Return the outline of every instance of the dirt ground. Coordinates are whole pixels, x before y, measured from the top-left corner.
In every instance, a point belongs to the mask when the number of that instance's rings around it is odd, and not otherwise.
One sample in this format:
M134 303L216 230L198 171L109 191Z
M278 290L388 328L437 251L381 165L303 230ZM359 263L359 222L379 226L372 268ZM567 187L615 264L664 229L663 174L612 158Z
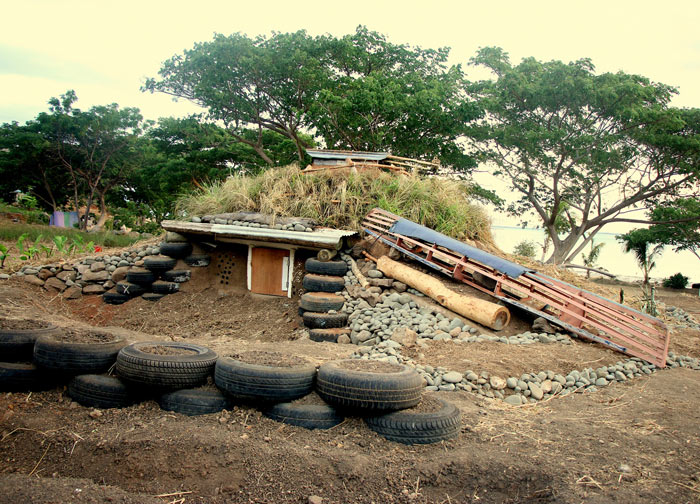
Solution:
M700 372L677 368L604 388L593 394L576 394L528 406L513 407L464 392L439 392L462 411L462 432L456 440L428 446L405 446L389 442L368 429L360 418L352 418L327 431L311 431L276 423L249 406L239 405L229 412L192 418L162 410L151 400L126 408L95 412L70 401L62 384L47 392L0 393L0 502L151 503L171 504L220 503L306 503L311 495L321 496L324 503L647 502L700 502ZM312 342L302 336L296 300L218 291L196 283L154 304L138 298L123 305L105 305L98 296L70 302L16 279L0 282L0 315L32 317L71 327L90 326L107 327L131 340L183 340L207 345L220 354L263 349L304 356L317 363L350 355L356 346ZM519 346L497 343L457 344L442 342L405 354L430 365L504 375L551 369L556 373L613 363L625 357L602 346L576 340L569 346L559 344ZM700 331L673 331L670 349L696 357L700 355ZM698 295L660 292L659 297L696 314L700 311Z

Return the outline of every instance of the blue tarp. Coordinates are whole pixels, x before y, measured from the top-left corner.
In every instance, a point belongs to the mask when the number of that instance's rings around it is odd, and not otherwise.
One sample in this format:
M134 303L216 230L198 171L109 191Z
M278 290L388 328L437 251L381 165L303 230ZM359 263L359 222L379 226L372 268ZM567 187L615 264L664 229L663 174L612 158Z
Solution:
M437 245L453 251L490 267L513 278L517 278L524 273L534 271L520 265L501 258L444 235L429 228L420 225L405 219L400 219L393 224L389 230L390 232L421 240L425 242Z

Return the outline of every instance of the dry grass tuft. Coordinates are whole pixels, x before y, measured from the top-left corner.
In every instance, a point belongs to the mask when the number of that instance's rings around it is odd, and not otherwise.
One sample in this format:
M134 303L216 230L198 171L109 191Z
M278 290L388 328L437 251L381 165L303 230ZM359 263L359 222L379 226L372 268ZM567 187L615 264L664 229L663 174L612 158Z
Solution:
M295 164L267 170L256 176L236 176L219 183L212 184L193 194L182 197L177 204L177 211L182 215L202 215L247 210L278 216L292 216L312 218L323 226L359 230L361 220L373 207L379 207L458 239L467 239L492 244L489 218L484 210L470 202L470 186L462 182L432 178L428 179L417 176L398 176L378 170L340 173L336 172L304 175Z

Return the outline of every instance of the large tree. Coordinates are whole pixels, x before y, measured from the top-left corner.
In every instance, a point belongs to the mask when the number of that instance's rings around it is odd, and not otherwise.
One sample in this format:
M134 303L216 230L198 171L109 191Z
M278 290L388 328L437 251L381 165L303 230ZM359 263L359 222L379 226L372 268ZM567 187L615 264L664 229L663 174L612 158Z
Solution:
M700 201L693 197L681 197L668 201L659 203L651 208L649 214L649 220L651 224L647 231L650 240L656 243L674 246L676 251L688 250L700 260Z
M303 149L308 146L301 133L310 126L308 112L320 89L325 85L328 76L323 64L325 45L323 37L312 38L304 30L295 33L283 34L277 33L269 38L263 36L252 39L239 33L228 36L216 35L212 41L199 43L182 55L176 55L164 63L160 71L161 80L148 79L143 90L162 92L180 98L185 98L205 108L209 119L222 122L233 139L250 147L268 164L274 164L265 144L264 131L268 130L289 138L295 143L298 159L303 160ZM251 137L250 130L257 133Z
M39 124L33 120L22 126L15 122L3 124L0 128L0 197L9 201L13 191L18 190L31 194L36 197L40 205L44 209L52 212L58 210L68 199L70 192L70 179L58 160L52 154L49 143L41 131Z
M116 103L105 106L95 106L85 111L73 107L77 97L74 91L70 90L59 98L53 98L49 101L51 113L41 113L36 119L44 136L50 142L53 152L69 175L72 183L74 204L78 209L82 184L87 210L80 220L80 229L86 229L91 205L98 201L101 215L99 224L103 224L106 213L106 193L125 181L129 171L133 169L136 155L135 144L140 134L142 117L136 108L121 108Z
M571 261L603 227L611 223L625 221L640 222L625 215L651 199L697 189L700 155L700 122L697 111L670 108L668 103L676 90L666 85L652 82L643 77L622 72L597 75L590 60L584 59L566 64L559 61L542 62L529 57L512 66L506 53L498 48L483 48L471 62L490 69L495 78L474 83L470 88L486 111L485 119L470 130L474 147L484 160L496 165L495 175L507 180L520 199L508 208L516 216L534 209L555 248L548 261L558 263ZM556 224L563 216L569 221L568 230L562 237Z
M479 108L465 97L463 74L459 66L447 67L448 49L426 50L390 43L381 35L360 26L355 33L338 39L330 36L312 37L303 31L292 33L275 33L271 36L252 39L239 33L228 36L216 35L212 41L196 44L194 48L165 62L160 71L160 79L149 79L143 89L187 99L205 108L209 120L221 122L236 141L250 146L269 166L275 163L264 131L280 134L295 143L298 161L304 160L304 149L311 145L304 133L317 135L330 148L361 150L390 150L396 154L432 160L436 155L442 162L464 170L473 165L472 159L465 155L460 144L465 124L478 115Z
M442 163L465 171L474 165L473 158L466 156L460 143L464 130L464 125L479 116L479 108L466 98L464 76L460 67L446 65L450 49L444 48L436 50L394 44L387 41L385 37L360 26L355 33L331 42L328 62L332 70L329 83L320 93L312 109L314 126L329 148L376 151L390 150L397 155L427 159L438 157Z

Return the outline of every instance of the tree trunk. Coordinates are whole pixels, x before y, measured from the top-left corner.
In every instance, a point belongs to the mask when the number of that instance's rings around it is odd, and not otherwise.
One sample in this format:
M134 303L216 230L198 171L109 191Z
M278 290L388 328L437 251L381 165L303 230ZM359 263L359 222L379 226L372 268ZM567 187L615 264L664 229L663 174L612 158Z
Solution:
M585 230L580 227L571 231L563 240L558 238L558 236L552 236L552 244L554 249L552 254L547 261L548 264L553 264L558 265L566 262L572 249L574 248Z
M95 188L93 187L90 191L86 203L86 209L80 229L87 232L87 227L89 219L90 209L92 205L94 198Z
M107 213L105 200L105 196L104 192L98 192L99 201L100 205L100 216L96 224L97 229L102 229L106 221L107 217Z
M42 173L43 185L47 192L50 199L50 204L51 202L53 212L56 212L58 210L56 202L52 191L47 179L46 172L42 167L40 167L41 175Z

